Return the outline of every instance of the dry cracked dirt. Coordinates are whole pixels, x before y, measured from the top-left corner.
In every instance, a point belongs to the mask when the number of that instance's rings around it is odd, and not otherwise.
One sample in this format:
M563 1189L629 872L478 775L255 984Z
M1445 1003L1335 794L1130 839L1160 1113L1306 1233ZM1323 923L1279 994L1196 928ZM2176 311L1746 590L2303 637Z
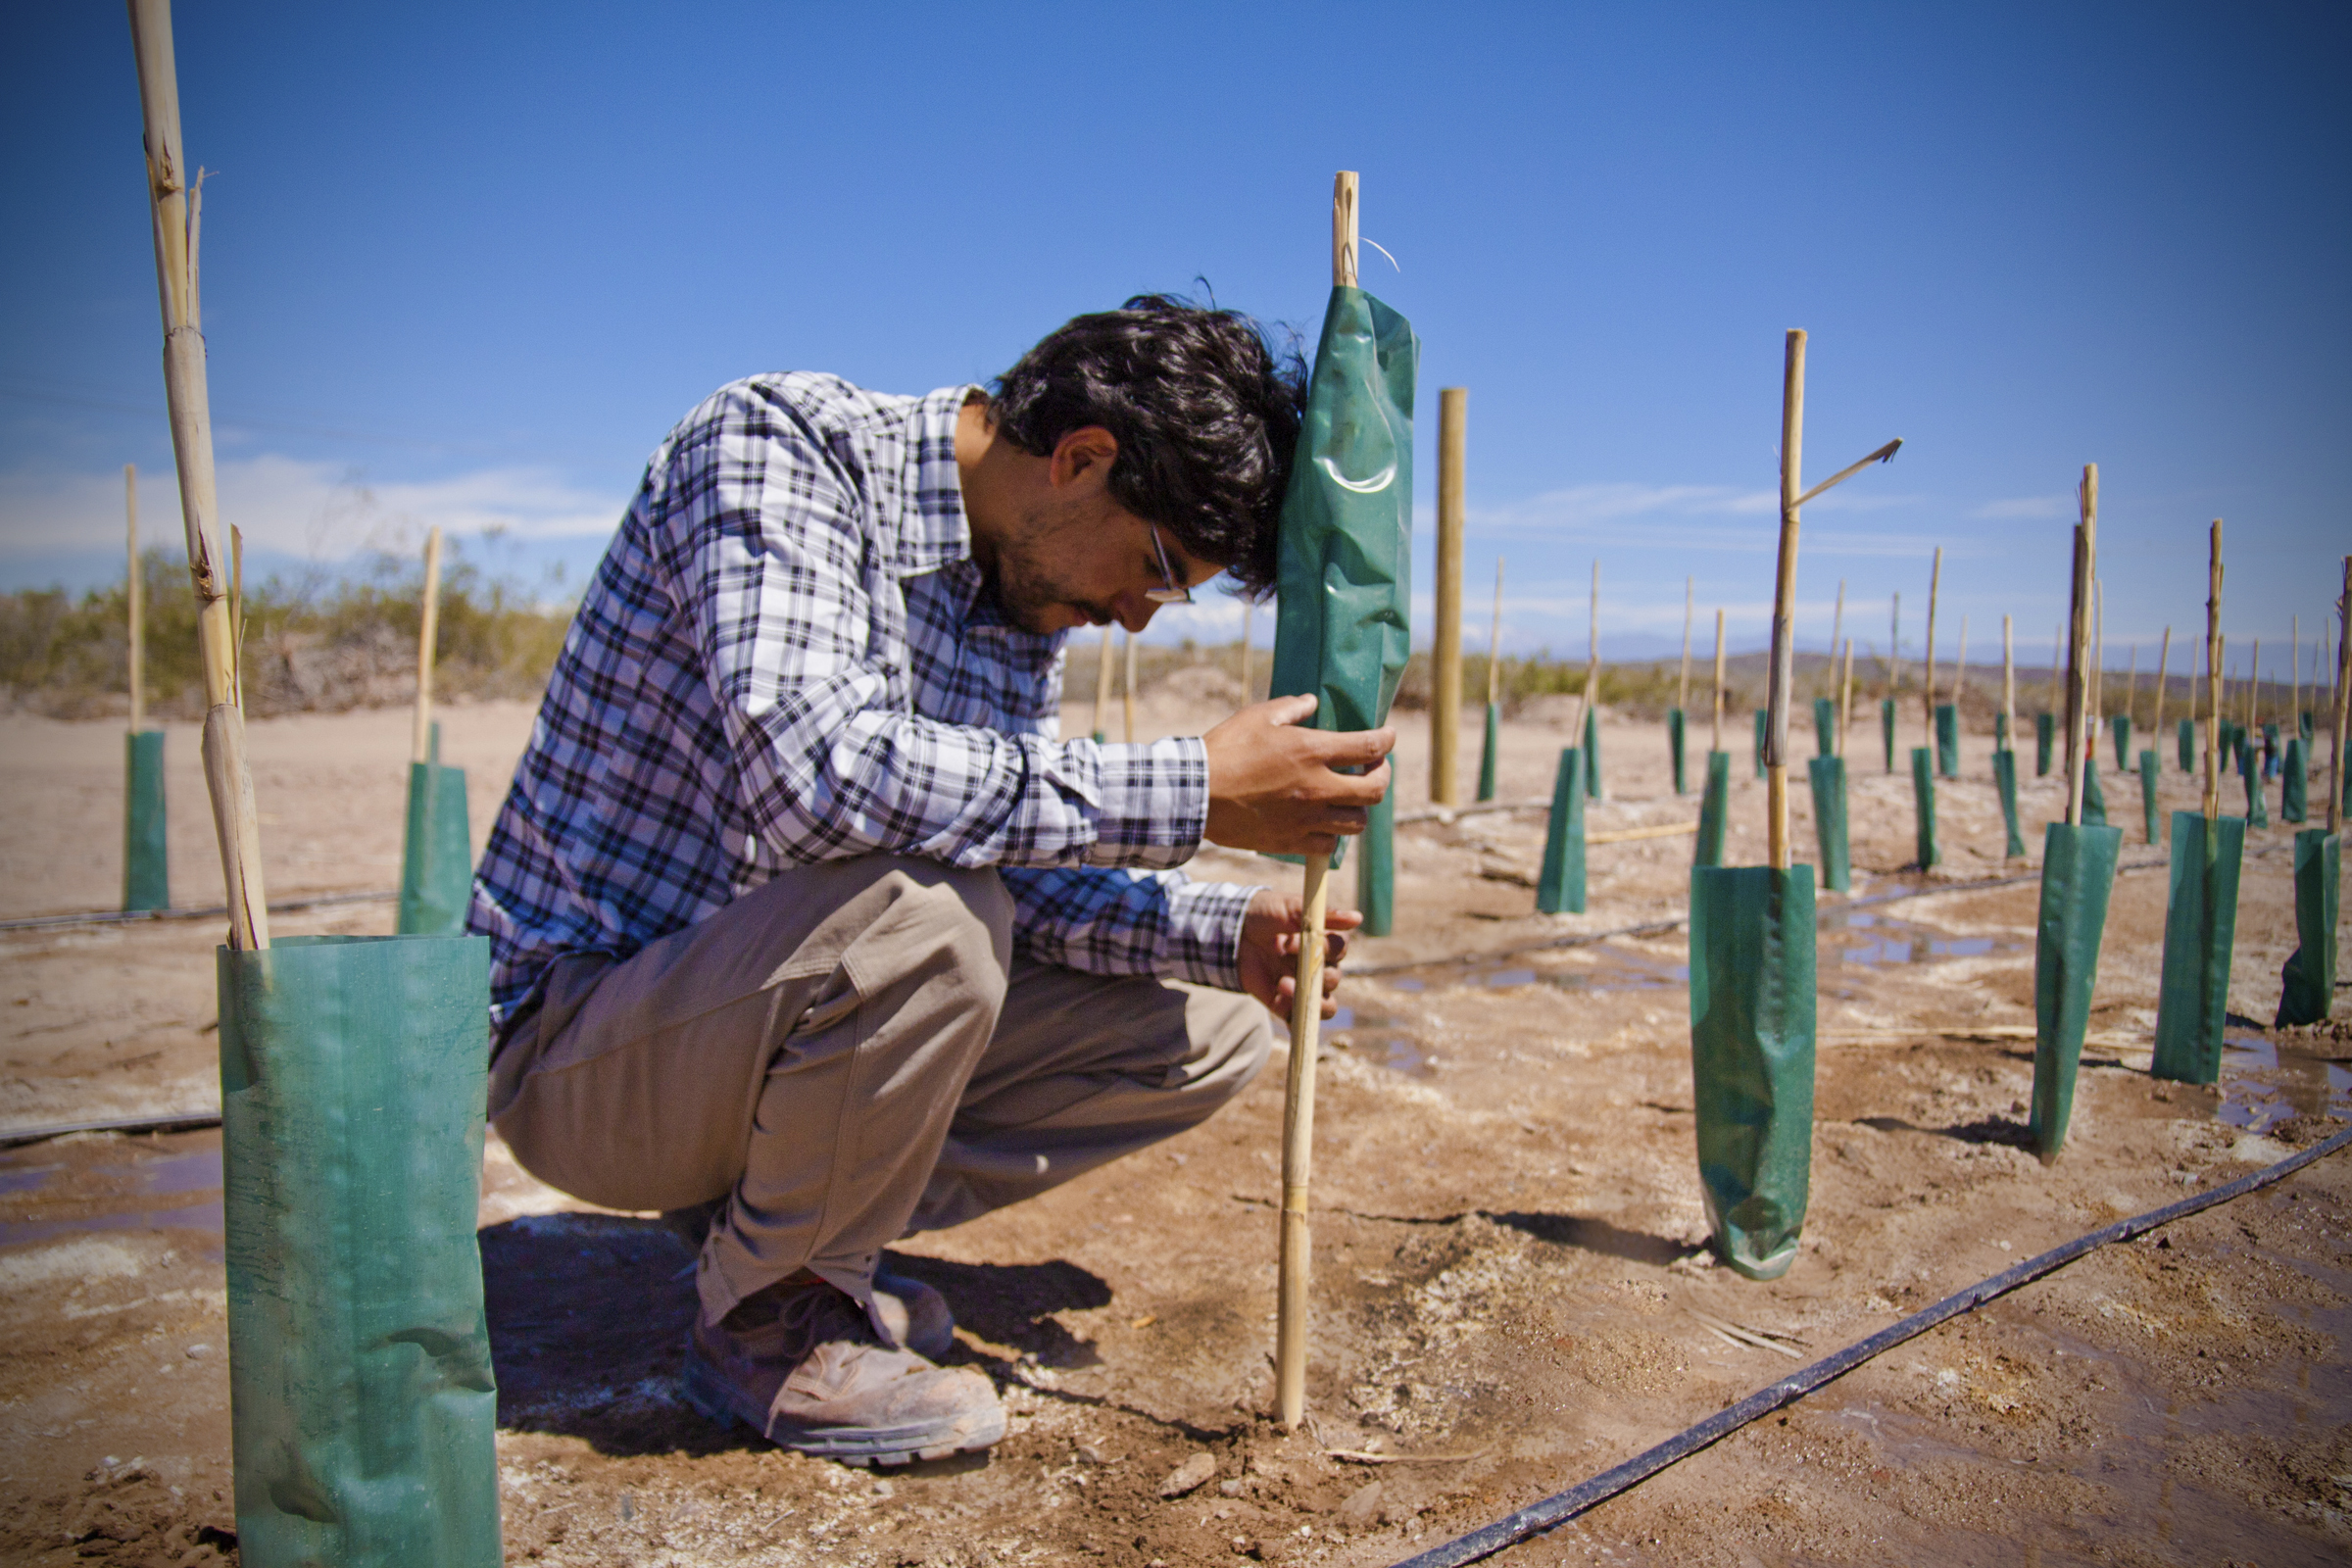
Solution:
M961 1359L998 1381L1014 1420L992 1455L876 1475L788 1454L694 1416L674 1385L692 1297L680 1250L651 1217L596 1211L535 1183L492 1143L479 1232L499 1376L504 1521L510 1560L561 1565L1391 1563L1602 1470L1804 1363L2038 1250L2286 1156L2352 1114L2352 1029L2266 1030L2293 934L2286 827L2252 834L2239 919L2229 1060L2218 1092L2157 1083L2146 1074L2163 921L2162 849L2126 840L2069 1148L2046 1169L2022 1144L2031 1073L2034 885L2005 861L1983 735L1938 800L1945 863L1912 872L1909 778L1880 771L1875 725L1852 757L1855 896L1822 899L1820 1052L1812 1207L1799 1261L1782 1281L1747 1284L1708 1261L1695 1167L1682 935L1561 942L1678 915L1687 902L1688 836L1593 846L1588 914L1532 912L1543 814L1519 809L1401 828L1396 935L1359 943L1319 1070L1309 1425L1287 1437L1270 1420L1281 1062L1210 1124L1030 1203L907 1245L903 1262L953 1302ZM2352 1157L2334 1156L2256 1195L2088 1258L1915 1341L1500 1560L1518 1563L2340 1563L2352 1548ZM232 1561L218 1132L60 1138L0 1155L0 1556L27 1564ZM5 933L0 1127L217 1107L210 921ZM257 722L253 746L272 897L386 889L395 880L407 715L384 711ZM106 906L117 899L121 742L112 726L0 718L0 770L17 805L0 833L0 918ZM1690 820L1696 803L1671 793L1660 726L1603 724L1607 791L1591 831ZM529 728L526 707L451 709L444 754L470 769L477 840ZM174 877L183 904L218 898L191 731L172 731ZM1565 724L1507 725L1502 799L1544 797ZM1731 859L1762 859L1762 799L1738 726ZM281 917L289 932L388 930L390 905L363 901ZM1215 715L1201 681L1143 705L1149 733L1196 730ZM1427 798L1427 721L1402 714L1398 788L1407 812ZM1284 884L1296 870L1212 851L1202 872ZM2056 808L2053 783L2025 788L2030 840ZM2193 781L2167 768L2166 808L2193 805Z

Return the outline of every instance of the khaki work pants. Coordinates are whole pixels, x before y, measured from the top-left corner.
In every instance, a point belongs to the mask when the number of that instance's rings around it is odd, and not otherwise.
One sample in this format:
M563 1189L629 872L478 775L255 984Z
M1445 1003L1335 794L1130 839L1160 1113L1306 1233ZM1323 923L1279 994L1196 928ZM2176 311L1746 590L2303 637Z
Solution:
M491 1120L524 1168L556 1188L610 1208L673 1210L717 1202L697 1270L703 1311L714 1322L754 1291L807 1268L867 1304L882 1248L907 1233L961 1224L1198 1124L1249 1084L1271 1050L1267 1013L1248 996L1135 977L1103 978L1011 956L1011 902L997 874L880 855L792 868L698 924L653 943L622 962L588 955L558 961L538 1012L513 1029L491 1066Z

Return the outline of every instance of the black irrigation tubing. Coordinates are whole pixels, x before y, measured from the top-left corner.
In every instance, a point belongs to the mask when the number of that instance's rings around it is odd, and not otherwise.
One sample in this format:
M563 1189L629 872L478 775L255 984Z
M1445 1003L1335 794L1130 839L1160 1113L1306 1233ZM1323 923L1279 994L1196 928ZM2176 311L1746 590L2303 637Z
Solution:
M1608 930L1565 936L1502 949L1369 965L1348 965L1345 972L1348 977L1366 977L1446 965L1491 961L1533 954L1591 946L1613 940L1663 934L1682 928L1689 922L1687 912ZM2039 870L1962 882L1922 886L1847 900L1820 911L1821 918L1841 909L1871 907L1919 898L1982 891L2039 881ZM2164 867L2170 863L2165 858L2120 863L2117 875Z
M180 921L227 917L228 907L224 906L134 911L94 911L0 920L0 933L92 926L111 926L166 921ZM371 890L311 897L270 904L267 908L271 914L300 912L314 909L362 904L391 902L399 897L397 890Z
M1451 1568L1478 1561L1544 1531L1552 1529L1892 1348L1986 1301L2009 1293L2112 1243L2123 1241L2262 1189L2351 1144L2351 1128L2286 1159L2211 1191L2096 1230L1970 1287L1760 1391L1621 1465L1482 1528L1396 1563L1394 1568Z
M193 1111L182 1113L122 1119L94 1121L16 1129L0 1129L0 1149L14 1149L78 1133L149 1134L198 1130L219 1126L222 1119L220 1111Z

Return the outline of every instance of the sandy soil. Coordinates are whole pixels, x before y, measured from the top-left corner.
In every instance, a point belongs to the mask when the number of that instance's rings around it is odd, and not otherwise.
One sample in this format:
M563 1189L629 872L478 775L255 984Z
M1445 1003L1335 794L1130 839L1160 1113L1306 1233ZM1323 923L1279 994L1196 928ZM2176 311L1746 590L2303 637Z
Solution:
M1585 1478L1807 1361L2038 1250L2282 1156L2352 1111L2352 1031L2266 1032L2292 933L2286 828L2255 834L2240 912L2231 1054L2220 1093L2155 1084L2145 1074L2163 923L2162 848L2127 848L2068 1152L2046 1169L2020 1146L2031 1074L2033 884L1870 901L2000 875L2000 827L1981 736L1938 797L1945 866L1912 874L1909 781L1879 772L1874 723L1853 763L1855 901L1823 899L1821 1053L1812 1210L1801 1259L1783 1281L1752 1285L1708 1265L1693 1153L1680 936L1544 947L1682 910L1689 839L1594 846L1587 915L1533 915L1538 812L1409 824L1399 840L1398 935L1361 944L1320 1074L1311 1430L1287 1438L1268 1422L1281 1071L1196 1132L1021 1207L908 1244L904 1265L949 1295L966 1359L1000 1381L1015 1421L992 1456L879 1476L788 1455L696 1418L671 1387L691 1298L677 1246L648 1218L593 1211L533 1182L492 1144L480 1232L500 1375L506 1537L512 1560L586 1564L1387 1563ZM2352 1160L2333 1158L2261 1194L2085 1261L1910 1345L1505 1559L1669 1563L2340 1562L2352 1548ZM0 1156L0 1558L174 1564L231 1557L218 1133L56 1139ZM217 1105L209 922L5 934L0 1127ZM396 874L406 715L385 711L258 722L253 739L272 895L389 888ZM0 772L17 807L0 833L0 916L104 906L117 897L121 744L113 727L0 718ZM1607 787L1592 831L1693 816L1668 790L1661 729L1604 727ZM525 708L452 709L446 753L471 769L477 840L530 724ZM173 883L183 905L219 898L191 733L172 734ZM1502 797L1543 797L1564 729L1509 725ZM1761 859L1763 806L1736 726L1733 859ZM387 930L389 903L282 916L285 932ZM1426 800L1427 722L1404 714L1400 801ZM1146 732L1197 730L1213 712L1174 698L1144 705ZM1215 852L1203 872L1281 883L1296 871ZM1214 1474L1173 1498L1165 1480L1199 1454ZM2029 824L2053 813L2054 785L2027 787ZM1784 1351L1723 1338L1697 1314L1741 1326ZM2116 820L2136 819L2136 790L2110 776ZM2166 807L2192 805L2189 781L2166 774Z

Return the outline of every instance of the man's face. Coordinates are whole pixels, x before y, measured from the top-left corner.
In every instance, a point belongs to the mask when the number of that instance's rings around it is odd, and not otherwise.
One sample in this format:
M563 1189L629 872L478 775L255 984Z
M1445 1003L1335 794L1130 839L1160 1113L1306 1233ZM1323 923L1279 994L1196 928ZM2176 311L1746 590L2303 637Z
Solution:
M1213 576L1219 566L1190 558L1171 534L1125 510L1111 497L1105 482L1115 444L1106 452L1092 451L1083 431L1065 437L1053 462L1060 480L1032 495L1021 510L1017 526L1004 532L984 569L987 585L1007 621L1037 635L1115 621L1131 631L1141 631L1160 606L1148 596L1154 590L1195 586Z

